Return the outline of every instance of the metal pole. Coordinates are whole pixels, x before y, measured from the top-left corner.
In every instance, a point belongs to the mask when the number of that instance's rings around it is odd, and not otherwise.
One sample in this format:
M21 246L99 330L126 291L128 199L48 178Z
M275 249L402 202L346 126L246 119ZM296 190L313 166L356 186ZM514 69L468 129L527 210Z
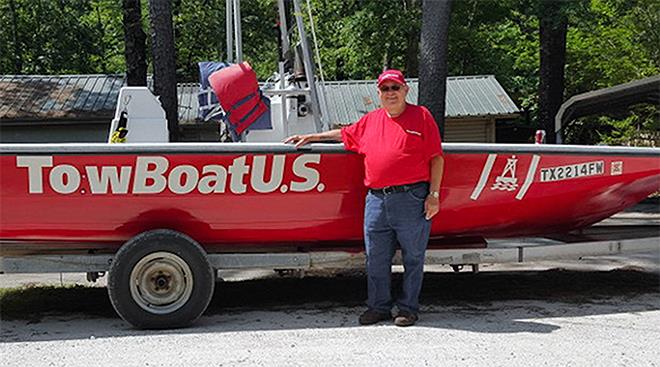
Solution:
M327 103L324 76L322 67L322 63L318 46L312 13L312 5L310 1L311 0L307 0L307 6L308 10L309 18L314 44L317 60L319 68L320 84L320 102L321 106L322 116L321 122L325 125L324 122L328 115ZM330 126L327 126L328 130L330 130Z
M278 0L278 9L280 24L280 28L282 47L282 59L278 64L278 71L280 79L279 84L279 89L284 90L286 85L285 80L285 70L284 65L286 56L290 49L288 34L288 26L286 18L286 9L284 0ZM281 106L280 117L283 128L283 136L289 136L288 125L288 109L287 102L288 100L284 94L279 94L281 101Z
M226 45L227 55L226 62L233 63L233 21L232 17L233 9L233 0L226 0L226 41L227 39Z
M286 21L286 11L285 7L284 0L278 0L278 8L280 23L280 28L282 43L282 55L286 55L290 48L288 36L288 25Z
M321 132L323 129L321 119L322 114L321 110L313 72L312 56L308 47L307 41L299 0L293 0L294 6L294 11L301 44L303 53L303 61L305 68L305 74L310 91L311 101L313 106L314 118L317 132Z
M567 111L567 109L572 103L571 98L569 100L563 103L558 110L555 116L555 122L554 131L556 138L555 144L562 144L562 122L564 115Z
M234 25L236 48L236 62L240 64L243 60L242 47L241 21L240 8L240 0L234 0L233 7L234 5Z
M288 99L287 99L285 94L279 94L281 102L281 111L280 115L281 121L283 128L283 134L285 137L289 136L288 123L288 108L287 103ZM285 71L284 70L284 62L280 61L278 64L278 71L280 75L280 79L279 88L280 90L284 90L285 86L284 75Z

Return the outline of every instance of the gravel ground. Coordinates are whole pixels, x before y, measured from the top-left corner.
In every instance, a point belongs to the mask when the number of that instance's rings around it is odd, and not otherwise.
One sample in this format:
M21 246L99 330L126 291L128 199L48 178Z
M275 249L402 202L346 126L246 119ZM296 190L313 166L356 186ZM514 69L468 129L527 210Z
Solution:
M365 278L358 274L337 277L275 278L219 283L209 311L191 328L164 331L146 331L133 329L114 314L103 288L54 288L48 293L42 287L28 288L20 295L30 299L30 291L40 292L41 308L17 310L4 309L0 333L0 359L2 366L78 366L101 365L141 366L198 365L231 366L430 366L476 364L502 366L655 366L660 365L660 278L657 273L636 270L582 271L557 269L542 271L496 271L477 274L461 273L427 273L422 299L423 307L419 324L409 328L399 328L389 323L366 327L357 326L357 317L363 308ZM396 274L394 286L400 286L401 278Z
M120 319L104 318L90 318L73 315L48 317L35 324L23 321L3 321L0 351L5 366L80 366L103 365L142 366L188 365L243 366L431 366L464 364L522 366L540 365L563 366L656 366L660 360L660 297L657 293L630 297L615 297L581 304L539 301L507 301L491 303L425 307L422 321L416 326L404 329L387 324L369 327L355 326L355 317L361 309L336 307L317 310L257 311L233 311L226 314L203 317L196 327L172 331L138 331L130 329Z
M360 272L312 273L301 279L294 277L277 277L273 272L260 270L222 273L227 281L217 283L214 297L205 315L192 327L177 330L155 331L136 330L117 317L109 303L103 278L95 287L70 285L85 282L82 275L0 275L0 287L23 286L0 294L0 366L84 366L97 365L152 366L208 365L217 366L431 366L475 365L511 366L660 366L660 253L642 253L633 255L586 258L581 261L482 266L480 274L448 272L446 268L429 268L422 293L422 314L418 324L409 328L399 328L389 323L366 327L357 326L357 319L366 297L364 274ZM658 215L650 215L622 213L626 220L656 220ZM401 275L394 275L395 290L401 285Z

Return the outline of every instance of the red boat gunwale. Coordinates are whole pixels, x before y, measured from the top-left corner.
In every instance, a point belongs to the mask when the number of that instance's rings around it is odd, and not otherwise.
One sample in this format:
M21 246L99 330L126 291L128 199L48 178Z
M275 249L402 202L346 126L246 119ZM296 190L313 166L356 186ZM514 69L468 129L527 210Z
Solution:
M78 250L112 251L137 234L156 228L168 228L187 234L211 252L252 252L264 248L274 251L278 248L336 248L338 243L345 248L361 249L363 200L366 190L362 183L362 161L359 155L345 151L341 144L316 144L300 149L285 144L241 143L171 143L159 144L0 144L0 173L3 178L0 187L0 239L3 254L22 248L30 252ZM590 225L634 204L660 188L660 149L627 147L477 144L445 143L444 148L447 169L442 187L441 212L433 221L432 236L451 244L465 237L481 238L526 236L568 231ZM146 160L145 167L155 167L162 161L164 178L177 177L158 193L134 193L138 159ZM130 167L132 175L123 192L93 193L89 168L92 172ZM28 167L18 167L18 157L40 157L53 164L32 168L41 175L43 193L28 193ZM204 193L189 185L192 175L199 184L210 166L225 175L223 192ZM72 192L63 176L80 173L80 184ZM53 182L63 185L58 193L50 187ZM239 179L231 178L233 172L241 175Z

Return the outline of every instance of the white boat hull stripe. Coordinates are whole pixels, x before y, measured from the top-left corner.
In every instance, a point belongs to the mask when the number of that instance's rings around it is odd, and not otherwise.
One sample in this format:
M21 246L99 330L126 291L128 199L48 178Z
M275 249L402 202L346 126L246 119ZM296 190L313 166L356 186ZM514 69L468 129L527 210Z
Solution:
M473 193L471 194L470 199L477 200L484 188L490 176L490 173L498 154L489 154L486 162L481 173L481 175L477 184L474 189Z
M533 182L540 159L540 155L533 155L527 174L526 178L521 188L516 196L516 200L522 200L529 188Z

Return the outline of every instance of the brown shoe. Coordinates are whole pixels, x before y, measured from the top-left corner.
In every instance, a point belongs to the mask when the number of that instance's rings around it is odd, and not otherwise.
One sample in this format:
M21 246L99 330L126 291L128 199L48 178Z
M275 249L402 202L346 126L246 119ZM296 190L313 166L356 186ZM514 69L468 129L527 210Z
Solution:
M359 323L362 325L370 325L375 324L381 321L390 320L393 318L389 312L382 312L370 309L361 314L359 318Z
M417 320L418 320L418 316L414 314L406 312L399 312L397 316L396 316L394 320L394 324L397 326L405 327L414 325Z

